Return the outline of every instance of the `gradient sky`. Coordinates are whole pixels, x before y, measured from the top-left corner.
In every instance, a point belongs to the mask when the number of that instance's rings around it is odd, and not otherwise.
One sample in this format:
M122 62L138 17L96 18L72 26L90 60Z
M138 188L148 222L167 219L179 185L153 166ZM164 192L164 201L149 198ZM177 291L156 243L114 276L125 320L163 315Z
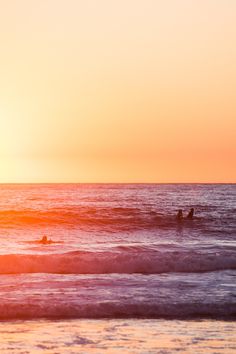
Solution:
M236 9L235 0L24 0L1 0L0 16L0 182L236 182Z

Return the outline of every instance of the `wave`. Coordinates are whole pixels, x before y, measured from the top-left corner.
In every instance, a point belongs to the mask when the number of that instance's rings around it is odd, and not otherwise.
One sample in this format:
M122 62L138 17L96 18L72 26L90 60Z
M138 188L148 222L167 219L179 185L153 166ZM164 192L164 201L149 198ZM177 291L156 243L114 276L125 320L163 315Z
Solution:
M80 206L53 208L45 210L28 209L20 210L4 210L0 211L0 227L14 228L19 226L26 227L38 227L39 225L56 227L61 225L66 228L67 227L72 228L76 227L88 229L94 228L98 229L119 230L127 231L136 229L161 228L174 228L182 226L189 227L202 227L206 226L213 225L217 222L217 227L220 226L219 223L225 226L233 223L226 220L217 220L210 218L197 217L193 220L183 220L182 222L178 222L174 214L167 213L167 215L152 210L133 207L115 207L111 208L105 207Z
M33 274L10 276L2 276L4 280L0 290L1 299L0 306L0 319L27 319L46 318L51 319L90 318L94 319L99 318L181 318L185 319L204 318L222 318L227 319L236 318L236 306L233 285L236 271L222 271L220 272L204 273L192 275L180 274L168 274L164 276L154 275L99 275L70 276Z
M104 301L103 303L83 304L67 303L49 303L46 298L44 301L38 301L38 303L16 303L0 304L0 320L36 319L40 319L44 318L49 319L79 319L84 318L88 319L117 318L135 318L156 319L160 318L169 319L202 319L206 318L211 319L215 319L236 320L236 304L226 303L217 305L215 304L201 304L185 303L180 306L176 306L176 304L139 304L141 303L135 304L125 305L118 302L110 301Z
M0 274L37 273L74 274L107 274L111 273L130 274L136 273L147 274L157 274L174 272L179 273L194 273L207 272L230 269L236 269L236 258L232 251L224 250L213 251L208 253L193 251L166 251L144 250L132 248L128 248L121 251L103 252L87 252L77 251L60 254L40 255L11 254L5 255L0 255Z

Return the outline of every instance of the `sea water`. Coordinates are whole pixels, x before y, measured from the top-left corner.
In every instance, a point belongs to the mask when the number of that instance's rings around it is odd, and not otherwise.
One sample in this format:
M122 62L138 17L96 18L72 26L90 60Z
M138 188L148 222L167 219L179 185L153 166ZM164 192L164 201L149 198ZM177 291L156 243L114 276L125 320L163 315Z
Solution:
M47 326L50 321L55 324L54 331L58 331L58 326L73 321L73 327L78 326L78 320L92 324L113 321L122 321L133 328L143 321L147 324L152 322L151 327L170 321L210 321L232 321L233 330L236 316L236 218L236 184L31 184L6 185L2 184L0 188L0 235L1 239L0 256L0 319L12 327L26 326L29 322ZM176 219L177 210L182 208L185 217L182 221ZM44 234L54 242L46 244L38 242ZM190 208L194 208L195 214L192 220L185 218Z

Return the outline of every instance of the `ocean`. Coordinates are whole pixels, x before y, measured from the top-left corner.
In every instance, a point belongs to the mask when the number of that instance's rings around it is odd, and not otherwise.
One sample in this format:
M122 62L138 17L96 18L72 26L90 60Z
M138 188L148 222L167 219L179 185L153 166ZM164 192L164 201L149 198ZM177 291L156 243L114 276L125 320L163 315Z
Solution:
M194 353L230 353L236 351L235 333L236 303L236 184L1 184L0 189L0 235L1 239L0 256L0 332L3 338L0 344L0 353L27 353L44 351L49 353L126 352L158 353L191 352L187 342L194 346L193 338L205 338L210 328L214 328L215 337L222 338L220 346L208 341L207 347L195 347ZM186 218L190 208L194 208L195 213L192 221ZM183 209L184 220L176 220L178 209ZM169 346L160 343L157 336L162 334ZM39 242L43 236L52 241L45 244ZM47 341L42 345L43 339L47 333ZM96 332L96 328L100 329L100 336ZM127 338L122 338L122 330Z

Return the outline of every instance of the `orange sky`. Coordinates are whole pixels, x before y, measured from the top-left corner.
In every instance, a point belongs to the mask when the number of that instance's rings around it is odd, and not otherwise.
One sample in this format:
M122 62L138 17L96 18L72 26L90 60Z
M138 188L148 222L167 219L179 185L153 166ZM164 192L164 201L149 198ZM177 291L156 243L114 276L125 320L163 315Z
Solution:
M236 0L116 0L9 0L1 3L0 26L0 182L236 182L236 98Z

